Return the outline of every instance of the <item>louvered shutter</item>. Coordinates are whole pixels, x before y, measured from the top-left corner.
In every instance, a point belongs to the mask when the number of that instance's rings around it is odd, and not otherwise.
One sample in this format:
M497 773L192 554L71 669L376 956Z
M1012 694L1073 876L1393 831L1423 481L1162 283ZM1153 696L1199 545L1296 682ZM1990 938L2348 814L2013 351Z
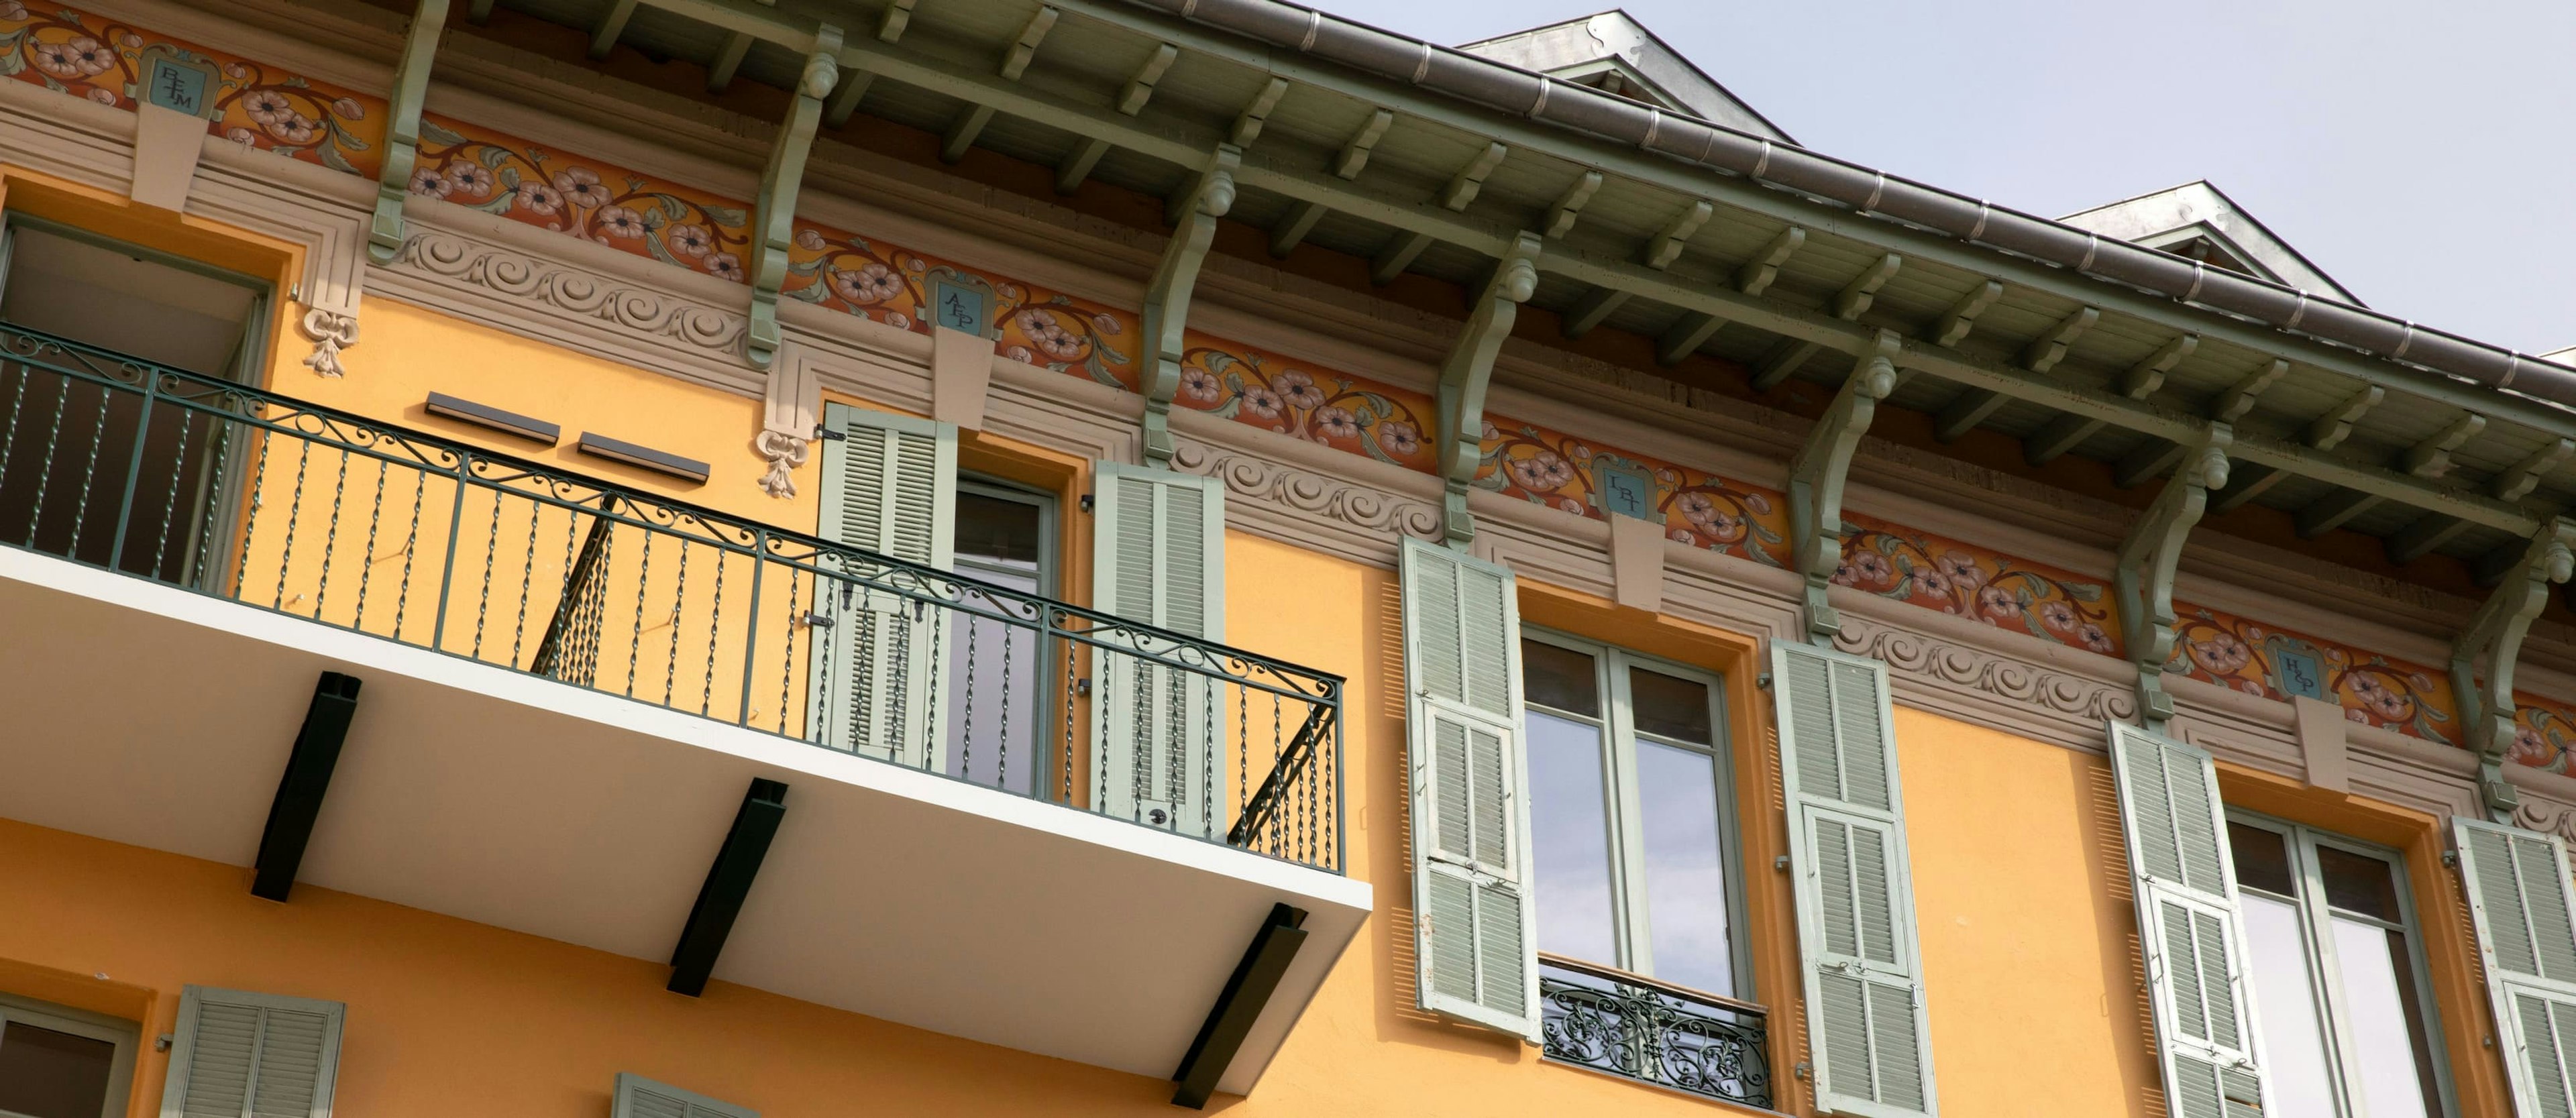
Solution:
M1774 683L1784 780L1791 817L1791 854L1798 913L1810 1047L1816 1055L1819 1108L1829 1113L1892 1116L1937 1112L1898 769L1885 667L1876 661L1786 641L1773 641Z
M341 1003L188 985L184 986L161 1109L162 1118L329 1118L344 1011Z
M1226 779L1221 730L1214 721L1220 684L1215 678L1176 669L1114 650L1127 641L1123 634L1104 633L1094 699L1103 706L1094 744L1094 803L1107 813L1203 838L1223 834L1229 823L1216 817ZM1158 468L1101 463L1097 466L1094 513L1094 609L1210 642L1223 640L1223 492L1220 480ZM1140 642L1163 652L1169 643Z
M2244 967L2245 939L2213 760L2205 751L2155 733L2115 723L2109 727L2114 767L2168 1104L2174 1118L2259 1118L2267 1089L2259 1056L2259 1032Z
M866 557L826 556L823 565L850 578L824 580L816 589L812 736L827 746L944 772L945 735L933 721L949 698L943 686L949 611L883 588L936 593L936 584ZM952 565L956 474L955 426L830 403L825 408L825 429L841 437L824 441L820 533L824 538L861 551L942 570Z
M2518 1113L2523 1118L2563 1118L2576 1113L2576 912L2571 912L2569 867L2564 846L2555 836L2464 818L2454 818L2459 867L2472 910L2488 988Z
M1401 554L1418 992L1422 1008L1538 1041L1539 1027L1525 748L1522 737L1516 584L1511 570L1437 545L1406 539Z
M758 1118L757 1112L629 1073L616 1075L612 1118Z

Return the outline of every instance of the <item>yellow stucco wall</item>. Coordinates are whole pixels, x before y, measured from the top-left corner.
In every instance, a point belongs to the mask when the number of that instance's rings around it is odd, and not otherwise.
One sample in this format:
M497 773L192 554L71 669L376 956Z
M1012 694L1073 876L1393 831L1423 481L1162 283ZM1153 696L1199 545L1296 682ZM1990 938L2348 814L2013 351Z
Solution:
M244 870L0 822L0 895L36 919L0 919L0 988L147 1018L145 1036L170 1029L180 984L193 982L334 999L351 1005L340 1098L352 1115L449 1114L461 1099L481 1114L596 1118L613 1072L632 1069L777 1115L870 1113L1168 1114L1168 1084L974 1044L716 982L702 1001L664 992L665 967L309 887L284 907L249 898ZM1902 708L1898 732L1939 1086L1949 1115L2147 1115L2161 1113L2111 779L2102 759ZM1329 978L1253 1098L1217 1103L1236 1114L1708 1114L1719 1105L1541 1061L1518 1041L1425 1017L1414 1005L1398 598L1395 575L1245 532L1226 537L1229 642L1346 677L1346 822L1352 875L1377 885L1378 911ZM755 488L760 401L554 348L378 296L342 379L315 378L288 340L272 373L281 392L809 532L818 512L814 462L799 472L799 496L780 502ZM1786 876L1769 871L1783 827L1766 708L1749 683L1756 643L1532 586L1523 595L1532 617L1728 672L1760 997L1780 1013L1772 1060L1784 1110L1804 1107L1789 1067L1806 1056L1794 1003ZM564 424L566 443L543 449L422 413L432 389ZM569 439L585 429L710 462L712 479L702 487L574 453ZM1089 489L1083 465L988 441L975 451L1072 495ZM1084 600L1087 527L1069 517L1065 596ZM157 1108L164 1057L144 1054L132 1113ZM2445 1015L2465 1012L2460 992L2445 988ZM2427 924L2455 917L2435 896Z

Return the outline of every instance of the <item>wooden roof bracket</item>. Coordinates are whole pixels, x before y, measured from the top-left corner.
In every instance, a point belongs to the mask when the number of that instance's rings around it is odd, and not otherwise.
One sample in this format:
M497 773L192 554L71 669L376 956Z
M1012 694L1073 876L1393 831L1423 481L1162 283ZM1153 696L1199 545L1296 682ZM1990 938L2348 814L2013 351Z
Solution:
M1462 550L1472 541L1475 528L1466 495L1482 461L1483 413L1494 364L1504 340L1510 335L1519 307L1535 292L1538 276L1535 262L1543 243L1537 233L1522 231L1499 261L1472 306L1471 315L1442 365L1437 390L1439 433L1436 460L1444 480L1443 529L1446 544Z
M1169 409L1180 384L1189 306L1194 288L1220 219L1229 211L1237 193L1234 175L1241 163L1242 149L1228 142L1217 147L1202 170L1177 198L1171 210L1175 228L1146 290L1141 318L1144 338L1151 347L1143 373L1142 459L1147 465L1166 466L1177 449L1169 429Z
M2455 643L2449 669L2465 733L2465 745L2478 756L2480 798L2492 821L2511 824L2518 792L2504 777L2503 766L2516 740L2513 674L2521 643L2550 596L2552 584L2567 582L2576 559L2571 557L2571 543L2576 543L2576 523L2559 519L2532 537L2518 562L2472 616Z
M844 40L839 27L825 23L816 29L814 49L809 55L788 110L773 143L756 202L749 316L745 345L746 359L753 368L770 369L781 340L776 307L788 272L795 208L811 145L824 111L824 101L841 79L838 57Z
M1847 473L1858 443L1871 424L1876 404L1892 392L1897 380L1896 360L1902 348L1903 337L1894 330L1881 330L1874 346L1859 356L1831 405L1816 423L1790 465L1788 493L1793 541L1793 564L1803 577L1808 636L1814 643L1829 647L1842 630L1839 614L1829 602L1828 590L1840 562L1842 541L1847 531L1841 512Z
M405 41L389 96L387 132L382 169L369 229L369 256L377 264L391 264L399 254L405 238L404 207L417 164L419 136L426 91L437 45L449 13L449 0L420 0Z
M2214 422L2191 444L2158 497L2136 521L2117 553L2113 590L2120 612L2126 653L2137 669L2138 724L2159 733L2175 713L2171 698L2162 687L2161 674L2174 652L2176 618L2171 595L2178 560L2190 532L2207 509L2209 494L2225 486L2230 469L2226 452L2234 440L2231 426Z

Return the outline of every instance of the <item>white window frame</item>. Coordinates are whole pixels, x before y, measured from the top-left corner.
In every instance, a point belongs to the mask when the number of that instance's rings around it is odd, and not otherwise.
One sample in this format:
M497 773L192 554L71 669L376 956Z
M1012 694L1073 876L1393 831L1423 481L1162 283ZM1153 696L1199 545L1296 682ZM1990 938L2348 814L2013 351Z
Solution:
M1637 738L1710 756L1715 764L1717 825L1726 863L1729 954L1737 1001L1756 1002L1750 940L1746 920L1745 868L1723 676L1708 670L1543 627L1523 625L1522 638L1592 656L1603 714L1591 717L1537 703L1523 680L1524 707L1568 720L1602 727L1609 768L1603 773L1604 813L1610 828L1613 939L1619 959L1590 961L1653 979L1651 901L1641 883L1646 859L1637 760ZM1710 698L1711 744L1681 741L1635 730L1627 667L1640 667L1705 685ZM1534 864L1532 893L1544 903L1545 881ZM1532 800L1549 792L1532 787Z
M14 1022L113 1044L108 1086L100 1118L123 1118L130 1108L140 1029L136 1023L104 1015L7 994L0 992L0 1029ZM24 1118L20 1113L0 1108L0 1118Z
M2417 908L2402 851L2281 818L2227 806L2223 814L2227 823L2244 825L2282 836L2302 895L2290 898L2247 883L2239 869L2237 891L2291 905L2298 916L2309 963L2309 984L2315 999L2313 1010L2326 1029L2327 1062L2335 1081L2337 1113L2355 1115L2358 1084L2345 1064L2354 1047L2331 924L2334 914L2404 934L2417 998L2423 1014L2441 1118L2459 1114L2441 1023L2440 1005L2433 989ZM2394 925L2369 914L2331 908L2326 900L2321 864L2314 851L2323 846L2388 862L2403 920Z
M1059 583L1062 571L1061 500L1057 493L960 468L956 473L955 493L1032 506L1038 510L1039 553L1036 567L1037 596L1058 601L1067 600ZM1036 714L1032 722L1032 742L1040 757L1030 787L1034 798L1051 799L1060 795L1063 778L1061 750L1066 747L1046 732L1062 716L1060 670L1052 670L1059 652L1053 639L1038 635L1034 675L1039 691ZM977 579L1005 572L952 549L952 570Z

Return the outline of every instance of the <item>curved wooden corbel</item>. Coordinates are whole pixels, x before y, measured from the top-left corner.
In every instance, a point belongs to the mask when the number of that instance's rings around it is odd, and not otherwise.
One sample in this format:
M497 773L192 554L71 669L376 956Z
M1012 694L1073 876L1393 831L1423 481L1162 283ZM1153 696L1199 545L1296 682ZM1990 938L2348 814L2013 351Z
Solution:
M1443 364L1437 390L1440 430L1437 459L1445 483L1443 522L1445 542L1463 550L1474 537L1474 521L1467 508L1467 492L1482 460L1483 413L1494 363L1503 342L1511 332L1519 306L1536 290L1537 272L1535 261L1544 246L1540 235L1523 230L1496 267L1472 305L1470 317Z
M2561 519L2534 536L2517 562L2465 626L2456 642L2449 668L2467 745L2480 759L2480 796L2493 822L2510 823L2519 795L2503 776L2503 766L2516 740L2513 675L2519 649L2531 623L2545 607L2553 584L2566 582L2576 564L2576 525Z
M1202 173L1174 201L1170 212L1176 222L1170 240L1146 291L1141 318L1144 337L1151 350L1145 354L1141 388L1146 399L1142 421L1142 459L1148 465L1167 465L1176 450L1169 428L1169 410L1181 379L1187 319L1195 284L1220 219L1229 211L1237 191L1233 175L1240 165L1242 150L1231 143L1218 145Z
M1893 391L1897 378L1896 362L1904 338L1891 330L1880 330L1874 347L1860 356L1827 411L1818 420L1790 466L1788 495L1792 523L1793 565L1803 575L1809 638L1828 647L1841 629L1839 614L1828 601L1828 591L1838 567L1845 530L1841 509L1848 469L1859 441L1871 424L1876 404Z
M436 48L449 12L449 0L420 0L407 35L388 98L388 122L377 196L370 222L368 252L376 264L390 264L398 257L405 235L403 210L417 164L419 138L425 95Z
M2190 532L2207 510L2209 493L2225 486L2230 469L2226 451L2232 440L2232 427L2214 423L2185 452L2163 490L2132 527L2117 555L2113 583L2127 652L2138 672L2139 717L2142 727L2159 733L2175 713L2171 698L2162 687L2161 674L2174 653L2176 619L2171 595L2178 560Z
M781 341L776 308L788 271L796 202L812 141L825 108L825 101L841 78L837 58L844 38L839 28L826 23L817 28L815 49L808 57L793 99L773 144L756 203L749 317L745 357L754 368L769 369Z

